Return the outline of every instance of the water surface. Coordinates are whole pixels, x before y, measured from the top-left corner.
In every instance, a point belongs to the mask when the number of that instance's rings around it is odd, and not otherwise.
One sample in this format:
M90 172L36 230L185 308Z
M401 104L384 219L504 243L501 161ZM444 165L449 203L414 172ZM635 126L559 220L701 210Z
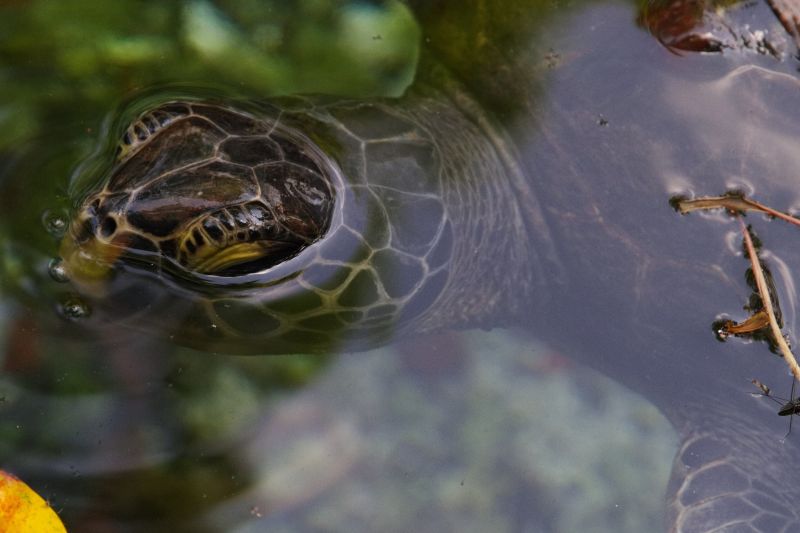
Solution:
M113 11L78 2L37 2L3 6L0 130L0 247L2 378L0 382L0 466L21 476L52 502L71 531L651 531L661 524L664 491L676 437L656 408L597 374L570 362L573 355L604 371L616 371L624 354L617 354L616 312L657 350L672 342L702 355L656 361L650 369L633 368L623 380L679 411L692 393L659 378L664 368L679 368L672 377L712 367L727 378L725 394L748 396L748 378L757 377L777 388L784 377L782 366L743 343L717 344L708 327L714 315L695 316L662 295L658 269L645 261L619 265L621 242L595 242L596 233L580 231L593 206L613 206L598 226L626 229L642 248L659 245L664 255L689 264L701 260L720 271L721 286L708 288L715 312L738 312L748 293L730 219L697 217L680 227L666 200L673 193L717 194L727 187L750 188L771 204L795 204L793 121L767 113L796 89L790 61L757 52L745 56L675 55L638 24L639 7L620 3L537 5L542 23L510 57L533 67L506 87L509 97L494 108L515 139L526 139L520 158L544 176L564 175L563 187L536 190L549 218L558 262L546 266L545 289L569 294L552 313L587 323L586 337L572 338L576 325L563 320L538 337L536 327L451 333L392 342L388 348L368 352L252 357L202 353L152 340L143 331L86 331L79 322L86 309L67 286L52 278L52 260L79 190L116 119L115 110L143 95L175 91L217 91L249 97L308 92L354 96L399 95L412 80L422 33L402 3L353 2L334 6L319 2L271 3L186 1L168 5L121 2ZM791 267L779 274L789 333L795 330ZM791 265L791 255L778 248L792 233L769 226L774 264ZM497 88L478 69L467 84L490 102ZM569 274L594 262L605 284L575 282ZM784 427L768 406L763 410L766 430ZM620 284L636 288L637 304L618 296ZM596 185L610 168L620 179L599 191ZM577 207L554 214L546 207L572 205ZM569 255L577 240L586 252ZM599 336L592 324L610 325Z

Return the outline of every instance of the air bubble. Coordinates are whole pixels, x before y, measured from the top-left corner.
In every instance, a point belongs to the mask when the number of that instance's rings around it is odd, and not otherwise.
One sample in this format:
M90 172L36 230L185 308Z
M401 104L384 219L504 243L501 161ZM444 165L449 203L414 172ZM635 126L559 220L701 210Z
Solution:
M69 281L69 277L64 266L62 258L55 258L50 261L48 267L48 271L52 279L57 282L62 283Z
M64 214L53 210L46 210L42 215L42 222L47 232L55 237L59 237L63 236L67 228L67 217L63 215Z
M73 295L61 302L59 310L62 316L70 320L79 320L87 318L91 315L91 309L88 304L78 297Z

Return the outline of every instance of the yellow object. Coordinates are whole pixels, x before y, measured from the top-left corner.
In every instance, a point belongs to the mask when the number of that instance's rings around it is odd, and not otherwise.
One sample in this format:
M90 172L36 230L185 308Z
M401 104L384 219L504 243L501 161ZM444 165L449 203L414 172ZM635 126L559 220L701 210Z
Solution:
M22 481L7 472L0 470L0 533L66 533L66 529L60 519L47 502Z
M82 284L90 285L105 284L108 280L112 271L112 265L122 252L123 247L115 243L111 243L92 237L82 244L78 244L72 233L68 232L62 241L60 248L60 255L63 259L63 263L70 280Z

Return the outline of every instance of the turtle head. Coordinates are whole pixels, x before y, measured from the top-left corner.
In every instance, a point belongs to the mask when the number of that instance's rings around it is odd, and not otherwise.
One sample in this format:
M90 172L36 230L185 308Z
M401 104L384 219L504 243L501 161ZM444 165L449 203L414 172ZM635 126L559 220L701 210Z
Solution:
M268 269L292 257L322 237L330 226L335 198L336 167L304 136L278 128L275 123L258 120L217 107L171 103L143 114L126 129L117 147L117 162L105 186L82 202L62 250L68 269L78 279L101 279L119 257L144 263L161 262L167 270L232 277Z
M258 106L244 111L225 105L196 102L170 102L141 113L121 134L111 172L79 205L61 248L64 269L79 291L96 299L94 307L112 308L120 304L119 292L142 300L137 313L155 326L202 348L241 352L325 351L344 339L368 339L362 345L370 345L420 314L440 294L447 279L446 263L452 244L452 234L438 190L440 186L433 146L420 137L413 123L391 113L386 105L372 104L324 106L302 99ZM153 315L153 308L168 309L169 319Z

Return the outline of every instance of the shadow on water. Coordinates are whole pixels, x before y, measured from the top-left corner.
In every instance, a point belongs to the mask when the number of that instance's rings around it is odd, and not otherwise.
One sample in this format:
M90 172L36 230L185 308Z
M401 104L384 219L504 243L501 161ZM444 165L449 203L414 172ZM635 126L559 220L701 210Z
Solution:
M675 13L677 4L471 2L455 10L451 2L268 3L187 1L164 5L123 2L109 11L89 3L38 1L0 6L0 81L0 184L0 362L0 467L18 474L52 502L70 531L583 531L649 531L663 521L663 494L677 437L656 409L604 377L571 363L573 357L651 398L685 435L718 416L721 397L761 422L767 439L778 423L746 395L751 377L779 384L782 365L742 343L717 344L707 327L718 314L738 311L747 292L725 217L677 219L666 203L670 194L718 194L729 188L751 188L769 203L791 207L796 115L774 116L776 102L790 101L797 86L789 42L736 30L772 17L767 7ZM793 234L772 224L767 242L790 336L795 334L790 252L777 248ZM303 244L269 263L246 246L279 225ZM217 233L240 247L246 262L202 250ZM342 96L265 100L263 96L310 92ZM190 243L179 230L183 218L202 216L194 227ZM274 172L301 193L285 199ZM274 242L288 243L287 233L267 233ZM271 208L272 225L253 206ZM248 175L246 187L230 176Z

